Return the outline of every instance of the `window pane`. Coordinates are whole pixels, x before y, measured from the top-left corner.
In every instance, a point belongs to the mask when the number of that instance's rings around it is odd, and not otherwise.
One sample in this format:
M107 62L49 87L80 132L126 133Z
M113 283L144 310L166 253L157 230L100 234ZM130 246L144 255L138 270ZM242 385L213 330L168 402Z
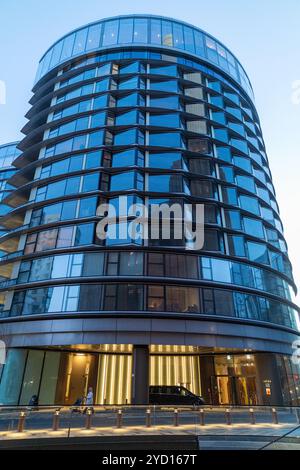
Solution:
M104 26L103 41L103 46L112 45L117 43L118 35L118 27L119 21L117 20L112 20L114 21L109 21L105 22Z
M121 44L128 43L132 43L133 35L133 19L131 18L121 18L120 21L119 33L119 37L118 42Z
M147 19L139 18L134 18L134 30L133 39L134 43L148 43L148 21Z
M166 293L167 311L182 312L190 312L192 313L200 311L199 304L199 293L197 288L173 287L166 286Z

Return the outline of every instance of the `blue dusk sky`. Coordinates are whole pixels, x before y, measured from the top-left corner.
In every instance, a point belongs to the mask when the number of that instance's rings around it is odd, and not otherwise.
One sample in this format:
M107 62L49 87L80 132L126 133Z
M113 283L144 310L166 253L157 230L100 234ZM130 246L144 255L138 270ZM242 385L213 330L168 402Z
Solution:
M0 80L6 83L6 104L0 104L0 144L22 139L20 131L26 121L24 117L29 108L28 104L39 59L53 42L70 31L87 23L115 15L135 13L147 13L173 17L193 24L210 33L223 42L239 59L248 73L254 89L256 106L260 117L278 201L284 226L296 282L300 288L299 222L300 184L299 176L300 118L300 0L215 0L210 2L202 0L151 0L116 0L109 2L98 0L52 0L48 2L37 0L0 0L1 23L0 34Z

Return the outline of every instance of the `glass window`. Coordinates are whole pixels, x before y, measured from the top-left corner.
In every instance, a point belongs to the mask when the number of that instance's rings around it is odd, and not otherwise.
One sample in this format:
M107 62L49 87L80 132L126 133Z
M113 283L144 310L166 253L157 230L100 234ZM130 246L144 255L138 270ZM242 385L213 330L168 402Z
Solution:
M215 309L215 313L218 315L231 316L235 316L235 313L233 301L233 297L232 292L228 290L223 290L217 289L214 291Z
M140 18L134 18L134 23L133 42L136 43L148 43L148 19Z
M102 286L90 284L80 285L80 295L78 309L80 311L99 311L100 309Z
M231 210L225 210L225 216L226 226L235 230L240 230L242 229L241 224L241 220L240 213L239 211Z
M132 93L132 94L127 95L118 99L116 105L118 107L128 107L142 105L142 97L136 93Z
M247 142L239 139L231 139L230 142L232 146L245 153L246 154L248 154L248 147Z
M110 79L108 78L101 80L97 82L96 81L95 92L98 93L108 91L110 88ZM94 107L95 109L95 106Z
M203 250L208 251L222 251L224 250L223 243L221 236L218 232L219 231L215 230L205 229Z
M1 375L0 390L0 400L1 404L8 406L14 406L18 404L19 397L22 384L24 369L26 363L27 351L24 349L20 349L17 348L13 349L9 349L8 352L5 365ZM15 293L14 300L15 300L16 295Z
M99 187L99 173L92 173L84 176L83 179L82 192L94 191L98 189Z
M245 249L244 237L242 236L228 235L228 241L229 251L230 255L244 257L246 256Z
M240 195L239 198L239 203L241 208L248 211L253 213L257 215L260 215L259 204L257 199L249 196Z
M168 46L173 46L173 41L172 24L171 22L166 20L162 20L162 44Z
M49 279L51 274L52 263L53 259L52 257L47 257L45 258L37 259L32 261L32 263L29 280L32 281L36 281L40 280Z
M220 111L216 112L217 111L213 111L212 110L211 115L212 120L217 122L217 123L226 125L226 122L225 113Z
M136 144L137 142L138 132L139 131L135 128L122 132L114 135L114 145L123 145Z
M23 381L23 385L21 388L21 394L19 404L22 405L28 405L30 400L33 395L38 395L41 375L43 365L44 357L44 351L35 350L29 350L27 360Z
M97 198L95 197L91 197L89 198L85 198L80 200L78 217L80 218L87 217L91 217L95 215L96 213L97 202Z
M254 179L251 177L246 176L242 175L236 175L236 179L238 186L239 186L251 192L255 193L255 186Z
M144 71L143 65L138 62L134 62L130 64L119 68L119 75L124 74L128 74L139 73L140 71Z
M78 225L76 228L75 242L75 246L86 245L91 244L93 243L94 235L94 224L81 224L83 225Z
M199 291L197 288L177 287L166 286L166 307L167 311L191 313L196 313L200 311L199 298Z
M71 201L67 201L63 203L61 215L60 220L67 220L74 219L76 216L77 201L75 200Z
M216 42L211 38L207 36L206 35L205 40L207 55L208 59L215 63L218 63L218 58Z
M178 114L172 113L174 114L150 114L149 120L149 124L152 126L171 127L177 128L181 128L182 127L182 123L179 114Z
M248 251L248 255L250 260L258 262L258 263L269 264L269 260L268 251L266 245L258 243L251 242L247 242Z
M233 164L243 169L249 173L252 173L252 167L250 159L243 157L238 156L234 156L233 159Z
M162 33L161 28L161 20L152 18L150 21L151 27L151 34L150 43L153 44L161 44Z
M126 113L120 114L122 115L117 115L115 119L115 125L129 125L140 124L144 124L145 119L143 114L137 110L133 110Z
M61 203L57 204L54 204L43 208L41 223L41 224L45 224L53 222L60 220L61 213L63 205Z
M90 127L95 128L93 127L97 127L104 126L105 125L106 117L106 113L102 112L94 114L93 114L91 118L91 123Z
M87 51L98 48L100 43L101 24L97 24L89 27L88 32L87 38L86 49Z
M104 133L104 131L98 131L91 133L89 136L89 147L95 147L103 145Z
M53 262L52 275L51 277L55 279L63 278L70 274L68 273L68 269L69 259L70 259L69 255L61 255L63 256L58 256L54 257Z
M150 74L170 76L172 76L176 77L178 74L177 66L173 65L168 65L170 66L164 66L160 67L150 66Z
M148 184L148 190L155 192L183 192L183 181L181 175L159 175L151 176L150 174Z
M56 246L57 248L68 247L72 245L73 235L73 227L63 227L59 229Z
M212 260L211 258L212 274L212 279L215 281L220 282L231 283L231 278L230 265L228 261L214 258Z
M80 184L80 176L76 176L78 177L68 178L66 181L65 192L64 194L66 195L75 194L79 192ZM49 189L48 191L47 195L48 197ZM52 197L55 197L53 194Z
M103 274L104 264L104 253L96 253L92 252L94 253L85 253L84 255L84 259L82 271L82 276L98 276Z
M65 38L63 44L61 56L60 60L62 61L68 58L72 55L73 46L74 44L75 34L71 34L66 37Z
M228 143L228 131L225 129L217 128L213 128L213 132L214 138L220 141Z
M230 163L231 163L231 152L229 147L216 146L217 153L217 157Z
M118 40L119 44L127 44L127 43L131 44L133 41L133 19L131 18L120 18L119 35L119 36Z
M104 24L104 29L102 42L102 46L104 46L113 45L117 43L118 37L118 31L119 21L117 20L113 20L111 21L106 21Z
M168 147L183 147L183 143L182 138L180 133L150 133L149 136L149 145L153 146Z
M215 176L215 170L214 166L210 160L201 158L194 158L194 157L189 159L189 170L193 173L199 174L200 175Z
M245 136L245 130L243 125L235 122L230 122L229 120L228 125L228 127L233 130L237 133L243 136Z
M238 204L237 193L236 189L231 187L224 187L223 185L222 190L222 194L223 202L228 203L226 204L236 205Z
M244 229L247 234L261 238L264 238L264 231L262 221L251 218L244 217L243 219Z
M102 95L95 98L94 99L93 103L93 107L94 111L96 109L105 108L107 105L108 95Z
M170 96L166 97L157 98L151 97L150 100L150 107L162 108L169 109L174 109L178 110L180 108L179 99L177 96Z
M142 309L143 305L143 286L136 285L130 284L121 284L119 285L108 285L105 289L104 310L121 310L128 311L132 310L134 311Z
M195 46L195 48L196 54L200 56L200 57L204 57L205 56L204 51L204 39L203 35L200 31L194 30Z
M132 275L134 276L143 275L143 253L135 252L124 252L120 254L119 276L120 275Z
M212 183L211 181L203 180L198 180L194 179L190 181L190 186L191 194L194 196L202 197L207 198L215 198L216 196L216 191L215 187Z
M129 172L121 173L116 175L112 175L111 177L110 186L110 190L113 191L125 190L134 189L138 189L137 187L136 178L136 174L133 170Z
M112 160L112 167L124 167L136 165L137 161L136 163L137 157L135 148L130 150L128 150L114 154L113 153Z
M185 26L183 27L184 31L184 38L185 50L189 51L190 52L195 53L195 47L194 40L193 29L188 27L189 26Z
M205 139L200 139L196 138L198 139L188 139L188 144L187 142L188 150L191 152L203 154L210 154L211 151L209 141Z
M223 165L220 165L219 168L220 175L220 179L230 183L234 183L234 175L232 167Z
M95 152L91 152L86 155L85 169L88 169L97 167L101 166L102 155L102 151L93 151Z
M87 28L84 28L76 32L74 46L72 55L78 54L84 51L85 49L87 34Z
M176 80L162 81L155 81L151 80L150 83L150 87L148 87L152 90L164 91L168 92L172 92L176 93L179 91L178 86L178 84Z
M36 251L42 251L51 249L55 248L58 230L56 229L53 230L45 231L39 233L37 238Z
M149 155L149 167L152 168L173 169L178 169L182 168L182 157L181 153L152 153L150 154Z
M184 49L183 27L181 24L173 22L173 39L174 47L181 49Z
M165 254L165 276L172 277L186 278L193 279L198 279L197 257L193 256L185 255ZM151 262L151 254L149 254L149 262Z
M122 90L126 90L135 89L133 90L140 88L140 80L138 76L135 76L128 79L120 81L118 84L118 89Z

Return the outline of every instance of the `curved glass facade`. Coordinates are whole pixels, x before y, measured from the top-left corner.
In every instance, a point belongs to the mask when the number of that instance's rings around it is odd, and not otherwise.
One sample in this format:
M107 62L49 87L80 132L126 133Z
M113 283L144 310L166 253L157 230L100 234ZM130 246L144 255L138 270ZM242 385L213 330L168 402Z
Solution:
M0 285L2 302L1 323L36 325L31 319L63 325L59 336L52 330L51 343L40 333L39 346L98 345L105 340L95 336L108 321L115 322L109 342L119 344L196 345L217 353L220 348L245 354L247 350L267 354L290 353L292 339L299 333L299 308L294 304L295 287L258 115L252 101L251 86L240 64L224 46L198 29L174 20L140 15L99 21L69 34L55 44L42 59L22 143L15 164L19 170L9 180L16 188L4 199L11 207L10 213L2 215L2 223L11 230L0 237L0 247L5 253L0 261L3 277ZM124 215L119 196L126 196L131 204L143 204L151 215L155 204L176 205L200 203L204 205L204 247L200 250L191 247L184 237L180 239L145 239L120 236L129 223L118 219L103 240L97 237L97 227L104 217L97 209L100 204L111 204L119 218ZM128 324L143 322L135 336L114 336L121 318ZM68 340L67 326L79 320L83 328L89 328L87 319L98 321L92 332L77 333L76 327ZM170 332L145 331L160 323ZM184 216L195 223L195 216L192 210ZM192 330L185 330L189 321L194 322ZM157 377L155 370L151 370L150 377ZM258 369L264 364L258 359ZM282 357L278 363L287 364Z
M184 51L216 66L236 80L247 92L253 99L253 91L248 77L242 66L229 50L218 40L198 28L173 19L156 16L133 15L114 18L110 18L98 21L84 27L80 28L65 36L53 45L45 54L40 62L37 74L36 81L40 80L45 74L60 64L79 56L103 49L132 45Z

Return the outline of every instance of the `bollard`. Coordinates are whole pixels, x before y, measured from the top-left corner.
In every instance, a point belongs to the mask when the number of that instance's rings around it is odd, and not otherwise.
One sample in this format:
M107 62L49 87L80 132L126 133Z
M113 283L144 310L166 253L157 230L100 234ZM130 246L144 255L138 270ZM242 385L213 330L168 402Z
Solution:
M226 424L229 425L233 424L232 423L230 409L226 409L225 416L226 420Z
M121 428L122 427L123 417L122 411L120 408L117 413L117 428Z
M25 421L25 412L21 411L23 412L20 412L18 424L18 432L22 432L24 431Z
M53 419L53 424L52 429L53 431L57 431L59 428L59 422L60 414L59 410L57 410L54 412Z
M174 425L176 428L179 424L178 417L178 409L174 409Z
M205 421L204 410L202 409L200 409L200 425L203 426L205 425Z
M273 422L274 424L278 424L278 417L277 410L274 408L272 408L272 414Z
M255 425L255 417L253 408L251 408L249 409L250 417L250 423L251 425Z
M89 407L87 410L86 423L86 428L87 430L91 429L92 419L92 411Z
M151 411L152 410L148 409L146 411L146 427L151 427Z

